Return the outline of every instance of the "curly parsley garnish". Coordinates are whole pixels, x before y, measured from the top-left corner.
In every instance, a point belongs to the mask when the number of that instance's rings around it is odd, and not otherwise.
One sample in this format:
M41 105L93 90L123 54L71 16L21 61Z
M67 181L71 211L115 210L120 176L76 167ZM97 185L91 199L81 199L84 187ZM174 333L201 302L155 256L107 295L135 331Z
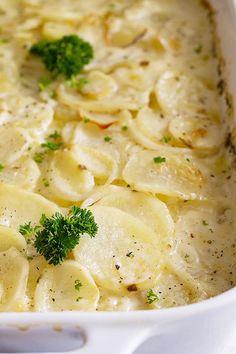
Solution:
M98 230L98 227L90 210L80 208L74 205L70 210L67 216L65 216L59 212L55 213L51 218L43 214L40 220L40 225L35 228L34 227L35 235L34 245L39 254L43 255L50 265L51 264L56 265L61 263L75 247L79 243L81 235L86 234L94 238ZM31 224L20 225L20 232L27 232L30 230Z
M41 58L48 71L52 73L54 77L61 75L66 79L69 80L74 76L79 74L82 70L84 66L90 62L93 57L93 49L91 45L76 35L69 35L54 41L42 40L35 44L30 48L30 53Z
M20 233L24 236L26 236L32 234L34 230L34 228L31 224L31 222L27 222L29 223L25 223L24 225L20 225L19 230Z

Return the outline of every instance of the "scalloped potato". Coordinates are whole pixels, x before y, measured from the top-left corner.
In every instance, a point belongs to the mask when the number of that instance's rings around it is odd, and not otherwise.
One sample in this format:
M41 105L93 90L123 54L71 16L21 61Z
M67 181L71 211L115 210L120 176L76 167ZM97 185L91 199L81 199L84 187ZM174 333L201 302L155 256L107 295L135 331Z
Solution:
M163 308L191 304L216 295L236 285L236 227L235 188L236 178L234 133L229 130L231 123L224 106L230 103L217 52L211 10L200 0L112 0L49 0L13 0L5 0L0 5L1 32L0 37L0 311L124 311ZM59 259L57 263L52 261L53 255ZM75 51L74 42L81 44ZM91 231L91 219L96 227ZM88 60L87 53L89 47L91 51ZM82 218L84 212L90 219Z

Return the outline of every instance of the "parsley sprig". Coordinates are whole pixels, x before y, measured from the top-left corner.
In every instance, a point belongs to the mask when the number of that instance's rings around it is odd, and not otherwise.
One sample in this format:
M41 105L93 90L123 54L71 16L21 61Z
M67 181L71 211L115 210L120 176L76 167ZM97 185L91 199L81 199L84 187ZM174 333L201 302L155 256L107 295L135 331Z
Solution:
M34 245L38 253L44 256L48 263L55 265L59 264L63 261L79 242L81 235L86 234L94 238L98 230L98 227L90 210L80 208L76 206L72 206L67 216L65 216L58 212L51 217L47 217L44 213L40 220L40 225L36 227ZM19 230L21 233L31 231L31 223L20 226Z
M62 75L65 79L69 80L76 75L80 73L85 65L88 64L93 57L93 50L92 46L81 38L76 35L69 35L54 41L42 40L35 44L30 48L30 53L41 58L41 59L48 70L55 77Z
M28 223L23 224L25 225L20 225L19 227L19 231L23 236L27 236L33 233L34 232L34 228L31 223L32 222L28 222Z

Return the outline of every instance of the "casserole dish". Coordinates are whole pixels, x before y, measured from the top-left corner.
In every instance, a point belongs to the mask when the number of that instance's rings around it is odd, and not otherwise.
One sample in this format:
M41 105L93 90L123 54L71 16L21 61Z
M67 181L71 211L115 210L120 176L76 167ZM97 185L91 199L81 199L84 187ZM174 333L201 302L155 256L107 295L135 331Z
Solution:
M88 313L78 312L48 313L9 313L1 314L0 329L0 351L9 353L20 352L24 353L31 352L64 352L78 350L78 353L85 354L95 353L100 354L116 353L123 354L131 353L141 343L150 336L158 335L160 342L160 351L169 354L202 353L200 354L236 353L236 348L233 347L234 327L236 321L235 296L235 288L215 297L200 303L177 308L169 309L123 313ZM235 2L231 0L219 1L212 1L212 5L216 11L216 18L218 25L218 33L221 40L222 49L226 64L226 74L230 93L236 92L235 73L233 59L236 52L235 24L236 8ZM236 103L236 96L234 96L234 106Z

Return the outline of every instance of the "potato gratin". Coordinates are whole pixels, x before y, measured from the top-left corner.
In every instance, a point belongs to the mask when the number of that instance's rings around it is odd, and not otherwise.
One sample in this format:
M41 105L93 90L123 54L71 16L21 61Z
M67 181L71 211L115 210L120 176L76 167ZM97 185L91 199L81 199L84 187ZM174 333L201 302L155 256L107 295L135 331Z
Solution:
M0 7L0 292L0 311L123 310L154 309L188 304L214 296L234 286L236 281L236 248L234 187L236 182L234 169L236 149L230 131L229 102L214 42L214 26L211 12L205 3L199 0L15 0L1 0Z

